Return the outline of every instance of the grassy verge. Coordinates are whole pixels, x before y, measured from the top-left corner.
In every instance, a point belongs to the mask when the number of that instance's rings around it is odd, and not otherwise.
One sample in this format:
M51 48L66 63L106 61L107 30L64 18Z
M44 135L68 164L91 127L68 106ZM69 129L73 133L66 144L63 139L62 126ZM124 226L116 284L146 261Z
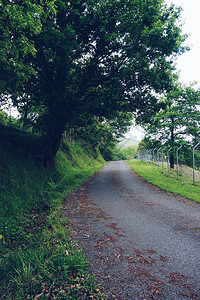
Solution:
M75 145L68 148L63 147L57 154L55 166L48 170L44 168L38 163L9 148L0 149L0 226L0 289L1 299L103 299L103 295L93 276L89 272L89 267L77 245L70 239L70 231L67 225L67 220L59 219L59 211L63 198L71 191L76 188L83 182L101 168L104 162L100 156L96 158L79 146Z
M176 172L175 170L171 170L170 174L170 178L165 172L164 174L156 167L151 165L147 165L145 162L137 160L132 160L134 161L129 161L129 163L131 167L136 173L149 182L163 190L167 192L171 192L177 195L180 195L192 200L199 202L200 202L200 185L192 185L192 181L190 180L185 176L181 173L180 174L179 180L176 179Z

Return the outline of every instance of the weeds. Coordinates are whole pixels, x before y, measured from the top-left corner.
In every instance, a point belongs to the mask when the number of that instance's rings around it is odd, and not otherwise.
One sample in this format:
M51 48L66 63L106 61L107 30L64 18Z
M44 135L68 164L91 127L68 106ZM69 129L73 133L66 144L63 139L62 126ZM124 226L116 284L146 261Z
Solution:
M78 152L81 148L77 145L72 150L71 156L76 156L72 164L67 158L64 152L60 151L57 156L55 168L50 170L46 170L36 163L18 153L13 153L13 151L6 151L0 149L1 158L0 163L0 179L3 184L0 194L1 203L0 210L1 219L0 220L0 289L1 299L103 299L103 295L93 276L89 272L89 267L77 245L70 239L70 231L67 225L67 220L59 218L59 210L63 199L69 192L77 187L101 167L103 163L102 159L96 160L86 155L85 151L81 150L85 154L78 158Z
M56 296L57 298L67 296L67 299L74 299L73 296L82 297L81 295L91 295L92 293L97 296L100 291L98 285L94 282L94 278L89 276L88 269L88 265L83 257L81 252L74 243L70 240L69 230L64 223L59 221L58 217L53 217L50 223L54 225L50 230L46 229L42 231L40 237L38 236L39 242L37 246L32 248L28 245L18 248L17 251L8 253L1 264L2 270L2 278L0 278L2 283L1 290L2 288L1 294L5 299L9 298L8 295L12 295L12 299L43 299L46 297L52 298Z

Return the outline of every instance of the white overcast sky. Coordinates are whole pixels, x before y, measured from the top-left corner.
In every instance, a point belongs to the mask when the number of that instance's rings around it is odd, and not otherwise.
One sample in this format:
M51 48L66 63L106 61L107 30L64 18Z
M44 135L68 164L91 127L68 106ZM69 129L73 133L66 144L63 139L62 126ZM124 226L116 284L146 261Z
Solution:
M197 81L198 82L197 86L200 87L200 0L165 0L166 4L170 4L173 3L178 6L182 6L183 10L181 14L182 16L183 32L189 35L185 43L190 46L191 50L185 53L178 58L177 63L177 69L180 70L180 81L188 84L191 82Z

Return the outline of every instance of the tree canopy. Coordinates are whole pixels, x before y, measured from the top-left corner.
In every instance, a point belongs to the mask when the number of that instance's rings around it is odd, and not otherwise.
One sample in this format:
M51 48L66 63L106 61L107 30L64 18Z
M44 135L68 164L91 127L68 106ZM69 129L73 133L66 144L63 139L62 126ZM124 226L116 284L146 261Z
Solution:
M163 143L169 142L173 143L175 142L177 143L181 140L189 140L191 143L196 141L200 136L200 113L199 109L200 99L200 91L195 89L191 86L176 84L172 90L166 94L166 95L162 100L163 107L158 113L153 115L148 119L140 120L149 135L150 134L155 140L155 138L159 139Z
M6 93L13 100L13 104L25 111L24 116L31 110L35 123L46 138L48 145L47 159L51 160L55 155L60 143L66 124L74 126L82 126L89 123L90 119L98 118L100 122L109 122L113 124L113 128L120 127L122 115L129 125L130 113L140 115L151 113L159 110L159 103L155 95L171 88L173 79L172 75L174 68L173 57L185 51L182 44L186 37L182 33L179 19L181 10L172 5L168 8L162 0L111 0L107 1L81 0L66 1L62 0L48 1L26 1L9 0L0 2L0 11L1 15L0 26L1 36L0 53L4 53L0 59L2 68L0 83L1 99L5 99Z
M140 124L142 124L148 134L154 142L158 141L163 144L173 147L182 144L195 145L199 141L200 137L200 90L196 90L192 85L188 86L175 82L174 86L171 91L167 92L161 99L162 108L156 114L152 114L147 118L140 117ZM172 168L174 164L174 159L172 154L170 161L171 163Z

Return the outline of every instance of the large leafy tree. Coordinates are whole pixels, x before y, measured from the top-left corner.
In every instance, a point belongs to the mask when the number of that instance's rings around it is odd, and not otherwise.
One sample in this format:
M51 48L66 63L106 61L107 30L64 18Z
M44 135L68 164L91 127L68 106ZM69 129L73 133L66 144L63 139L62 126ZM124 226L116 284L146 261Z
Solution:
M148 119L144 118L141 120L144 127L148 134L154 139L160 140L162 143L166 143L171 146L185 142L192 144L200 138L200 112L199 108L200 100L200 91L195 89L191 86L182 85L177 83L171 91L167 93L165 98L162 101L163 107L158 113L154 115L152 114ZM172 169L174 166L174 158L172 153L170 160L170 162Z
M28 84L22 86L29 97L34 100L34 106L43 104L45 108L39 116L43 121L49 152L46 156L49 160L53 158L59 146L66 123L80 122L83 115L86 119L95 116L103 120L114 120L123 113L130 112L145 113L157 110L157 99L150 91L160 92L170 87L171 81L171 72L173 68L172 57L183 52L182 43L185 38L182 34L180 25L176 23L181 11L173 6L166 7L163 0L113 0L109 1L77 0L69 2L61 0L55 1L56 13L47 15L42 21L42 29L40 33L32 37L35 52L35 56L26 57L29 64L34 68L35 74L29 77Z

